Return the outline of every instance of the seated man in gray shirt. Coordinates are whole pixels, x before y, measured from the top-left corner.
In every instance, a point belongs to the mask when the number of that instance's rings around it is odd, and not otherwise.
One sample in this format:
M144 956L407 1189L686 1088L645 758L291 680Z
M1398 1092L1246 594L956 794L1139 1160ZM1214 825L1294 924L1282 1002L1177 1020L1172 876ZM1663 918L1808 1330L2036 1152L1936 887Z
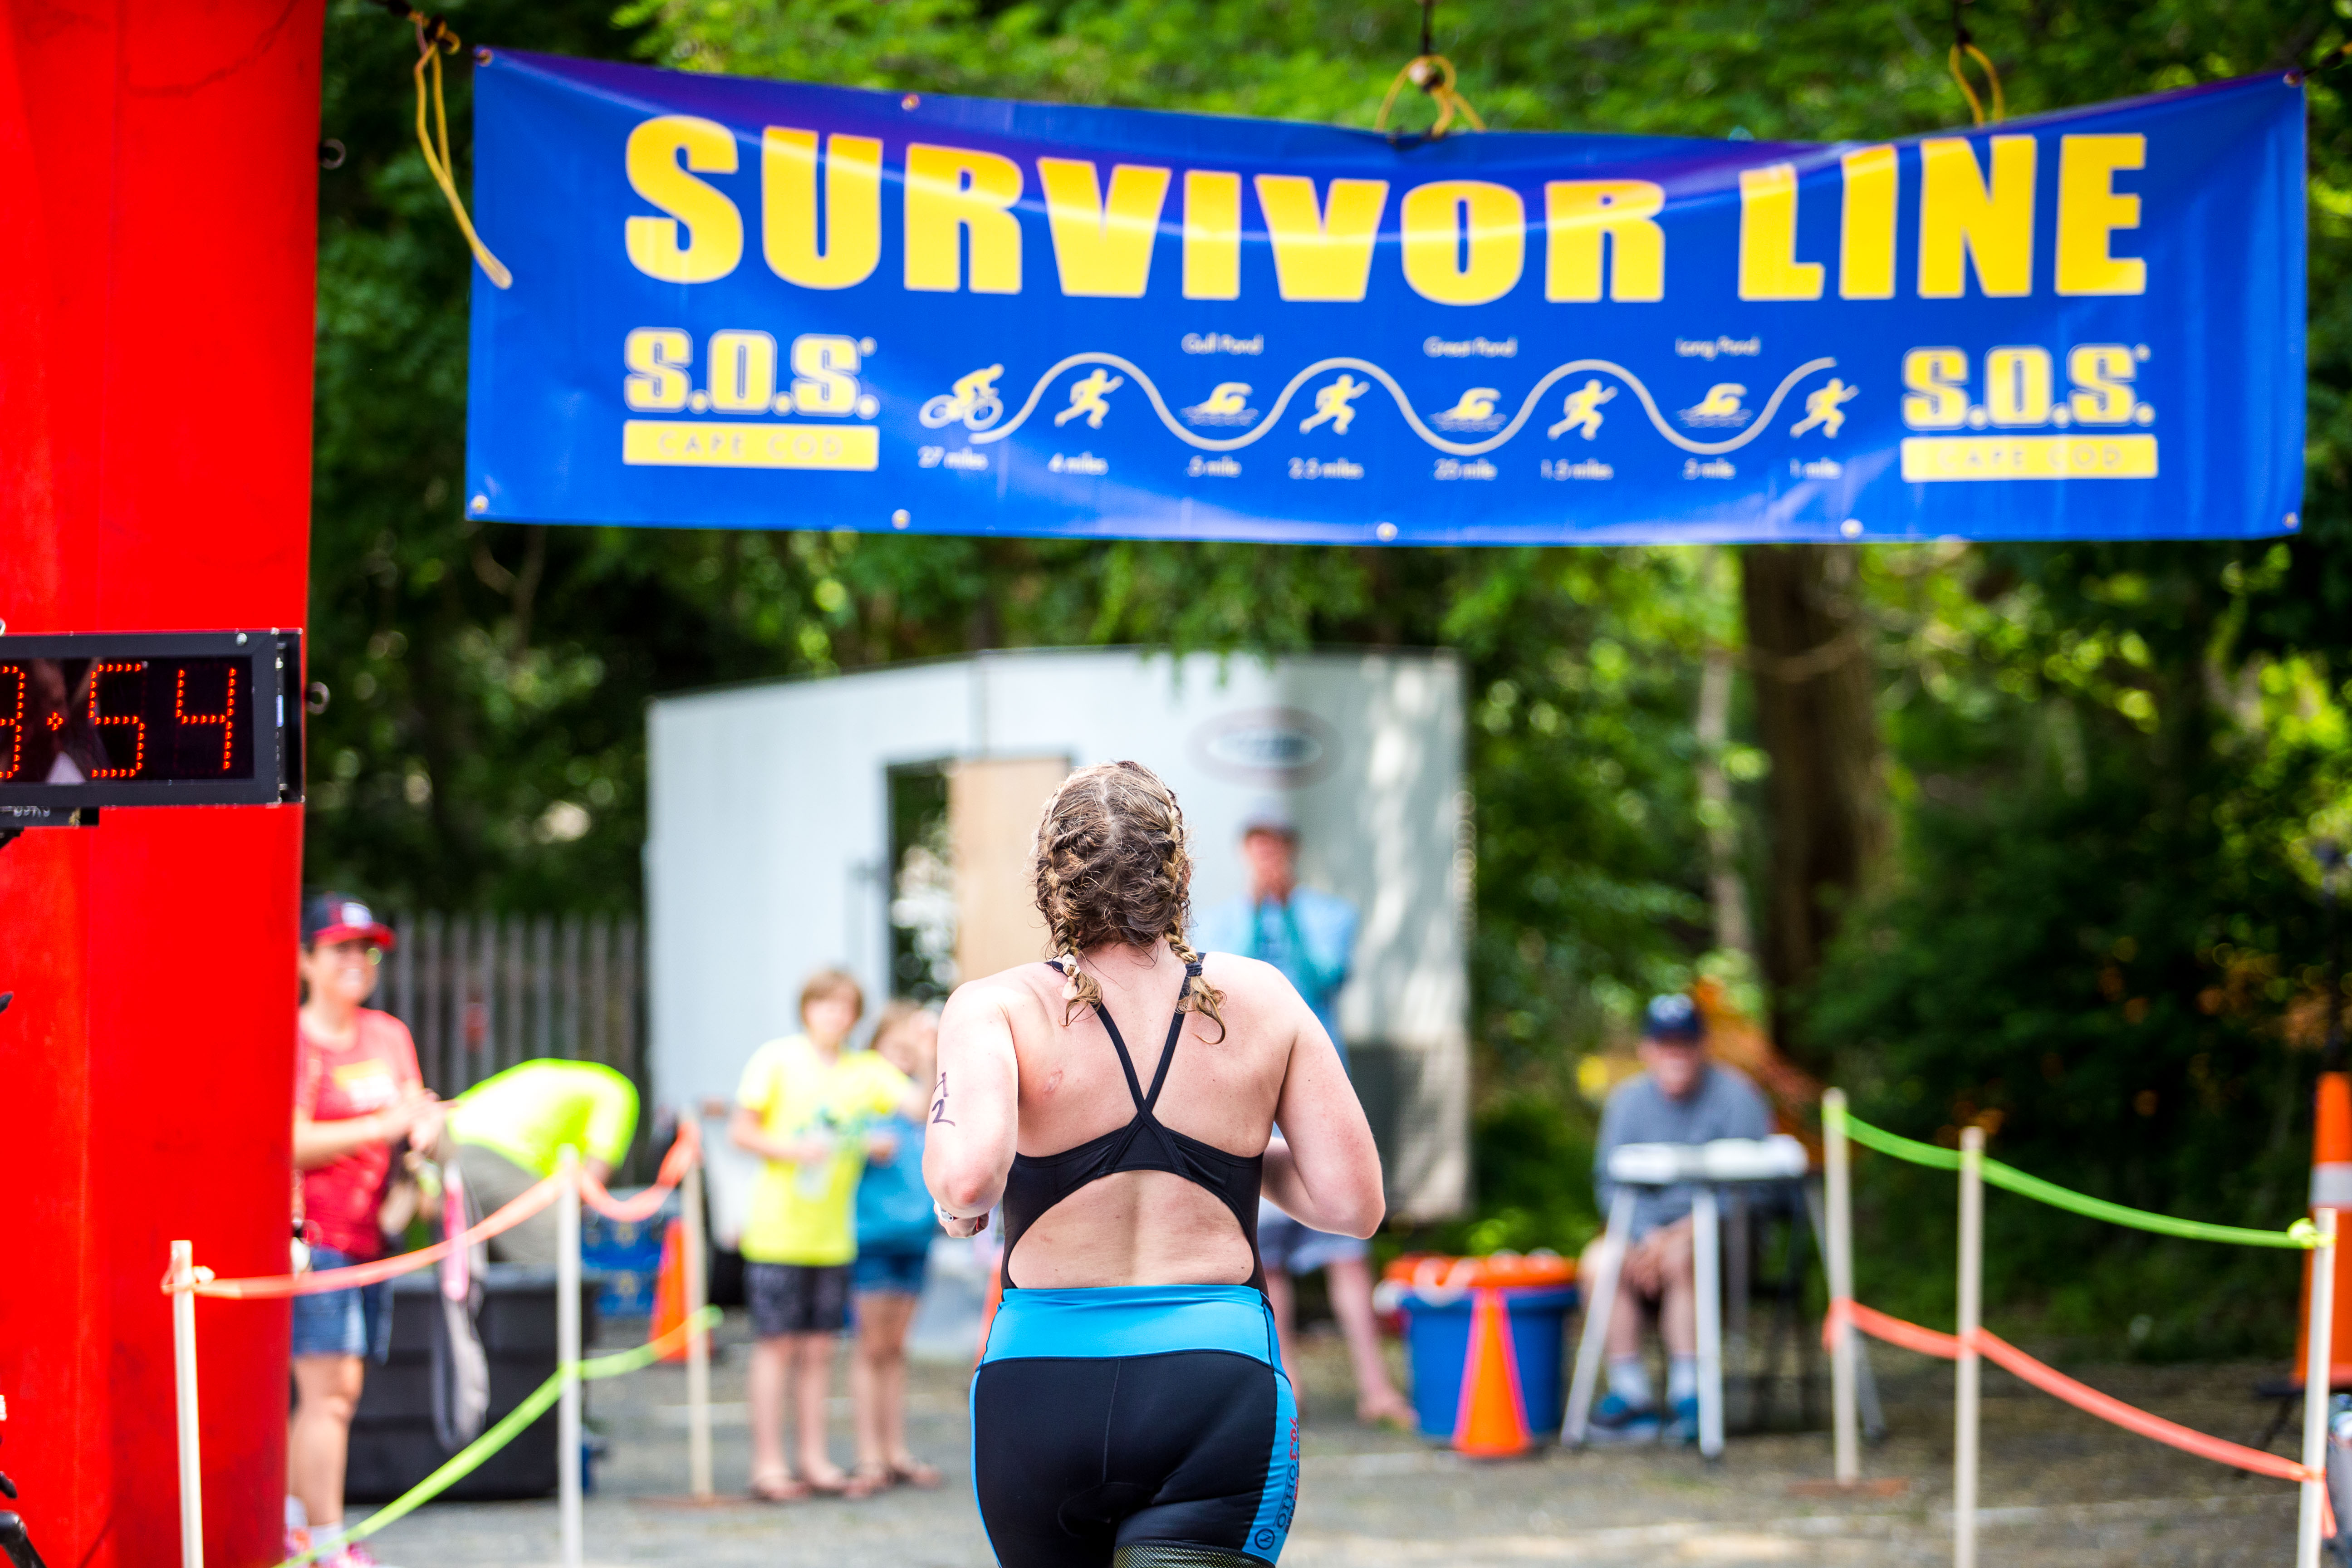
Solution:
M1638 1188L1609 1324L1607 1390L1590 1416L1589 1439L1599 1443L1655 1440L1660 1434L1660 1413L1641 1347L1646 1310L1654 1303L1669 1359L1670 1441L1695 1442L1697 1433L1696 1327L1690 1187ZM1763 1139L1772 1128L1758 1089L1739 1071L1706 1058L1704 1021L1687 995L1666 994L1649 1003L1638 1053L1646 1071L1618 1085L1605 1103L1596 1153L1596 1189L1601 1212L1608 1214L1616 1190L1605 1173L1612 1151L1629 1143L1696 1144L1725 1138ZM1586 1251L1580 1278L1595 1278L1598 1238Z

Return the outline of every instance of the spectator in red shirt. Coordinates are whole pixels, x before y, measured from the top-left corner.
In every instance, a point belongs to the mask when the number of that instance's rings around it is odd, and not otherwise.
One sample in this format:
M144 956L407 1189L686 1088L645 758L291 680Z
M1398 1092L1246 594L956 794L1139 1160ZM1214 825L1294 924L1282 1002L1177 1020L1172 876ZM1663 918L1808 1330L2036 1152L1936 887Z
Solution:
M376 1259L387 1250L378 1216L401 1143L430 1154L442 1140L442 1112L433 1093L423 1087L413 1039L399 1019L362 1005L376 985L381 957L395 939L365 905L339 893L320 893L305 900L299 971L305 992L298 1020L298 1068L292 1146L312 1268L321 1271ZM323 1568L365 1568L376 1561L362 1546L342 1542L342 1489L350 1426L362 1386L364 1357L384 1358L390 1326L389 1285L376 1285L294 1297L291 1352L297 1402L288 1435L289 1494L289 1556L307 1544ZM295 1533L307 1522L307 1543Z

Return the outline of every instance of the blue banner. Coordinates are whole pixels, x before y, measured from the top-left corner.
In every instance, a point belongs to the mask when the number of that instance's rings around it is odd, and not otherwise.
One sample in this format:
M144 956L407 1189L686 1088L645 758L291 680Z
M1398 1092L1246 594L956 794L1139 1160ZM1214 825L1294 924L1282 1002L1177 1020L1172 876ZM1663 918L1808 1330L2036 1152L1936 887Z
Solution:
M467 508L481 519L586 523L1418 543L2250 536L2296 529L2304 469L2304 92L2275 74L1950 134L1835 146L1552 133L1458 134L1434 142L1287 122L889 93L680 73L488 50L477 71L476 204L482 236L514 274L510 289L474 281Z

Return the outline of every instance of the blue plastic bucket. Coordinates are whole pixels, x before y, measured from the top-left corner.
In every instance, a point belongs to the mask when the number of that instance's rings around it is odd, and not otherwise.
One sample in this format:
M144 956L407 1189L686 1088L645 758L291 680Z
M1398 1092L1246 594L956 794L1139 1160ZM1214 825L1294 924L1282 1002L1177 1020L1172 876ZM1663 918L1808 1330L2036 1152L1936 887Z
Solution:
M1453 1300L1409 1289L1401 1301L1412 1381L1412 1394L1421 1432L1427 1437L1450 1440L1454 1436L1470 1339L1474 1300L1467 1290ZM1575 1287L1502 1288L1527 1425L1538 1440L1559 1428L1564 1414L1563 1351L1566 1318L1580 1300Z
M581 1248L583 1268L603 1273L604 1284L598 1304L599 1314L607 1318L646 1317L652 1313L665 1234L677 1205L674 1194L655 1216L642 1221L614 1221L584 1207L581 1218ZM615 1196L632 1196L644 1189L625 1189Z

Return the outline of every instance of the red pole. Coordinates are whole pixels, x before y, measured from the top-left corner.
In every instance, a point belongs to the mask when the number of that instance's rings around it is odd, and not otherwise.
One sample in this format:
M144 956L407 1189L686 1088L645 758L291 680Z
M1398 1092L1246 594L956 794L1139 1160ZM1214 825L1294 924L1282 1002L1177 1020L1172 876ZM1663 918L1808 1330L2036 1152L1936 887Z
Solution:
M0 18L0 620L10 633L299 626L305 621L320 22L320 0L11 0ZM111 1568L176 1560L170 1304L158 1289L172 1237L194 1237L197 1261L229 1275L283 1271L287 1242L299 807L110 810L96 829L31 831L0 852L0 989L16 994L0 1021L0 1074L11 1121L0 1152L10 1284L0 1295L1 1464L21 1486L20 1508L47 1561ZM279 1557L287 1377L284 1304L201 1303L208 1561L222 1568L268 1564Z

